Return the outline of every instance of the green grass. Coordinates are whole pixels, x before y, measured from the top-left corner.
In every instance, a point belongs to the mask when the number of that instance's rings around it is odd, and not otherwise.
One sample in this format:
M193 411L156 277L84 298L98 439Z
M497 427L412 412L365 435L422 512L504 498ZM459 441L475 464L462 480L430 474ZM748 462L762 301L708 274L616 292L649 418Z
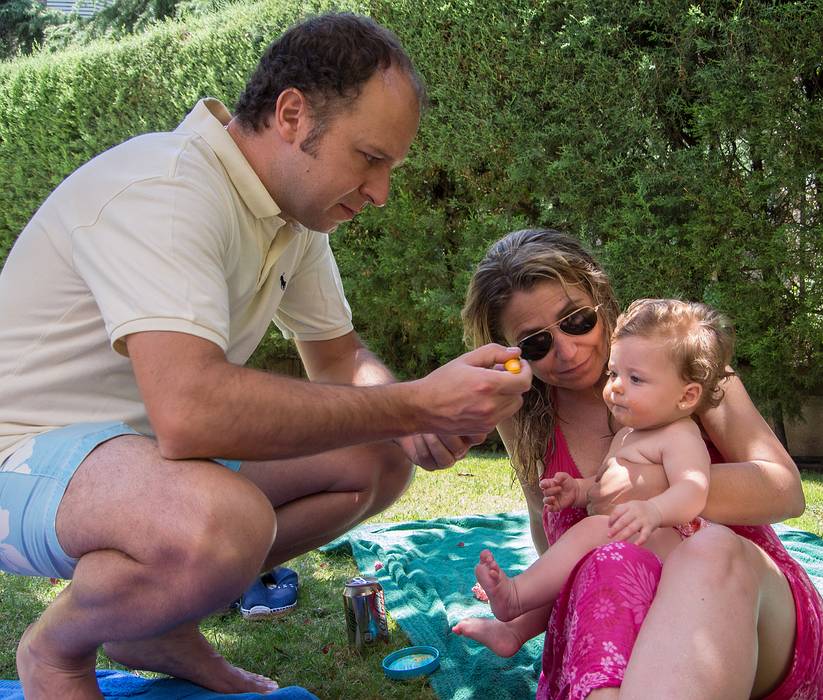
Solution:
M823 472L816 472L803 470L801 474L806 502L806 510L802 516L784 521L787 525L808 531L823 538Z
M345 581L357 573L353 559L345 555L328 555L313 551L288 563L298 571L301 583L298 609L288 615L274 621L247 623L237 613L212 616L203 622L204 633L229 660L250 670L276 678L283 685L301 684L325 699L354 698L389 700L410 698L432 700L436 697L425 680L401 683L385 679L379 664L386 653L410 644L405 635L390 618L391 643L368 649L361 657L347 645L342 610L342 589ZM507 462L502 455L474 454L449 470L433 473L420 470L409 491L394 505L374 520L399 521L472 513L494 513L524 508L522 494L512 478ZM18 577L0 572L0 678L16 678L14 652L18 638L27 625L36 618L65 584L51 585L48 579ZM806 472L802 475L807 504L806 514L787 523L823 536L823 474ZM100 653L98 667L117 667Z

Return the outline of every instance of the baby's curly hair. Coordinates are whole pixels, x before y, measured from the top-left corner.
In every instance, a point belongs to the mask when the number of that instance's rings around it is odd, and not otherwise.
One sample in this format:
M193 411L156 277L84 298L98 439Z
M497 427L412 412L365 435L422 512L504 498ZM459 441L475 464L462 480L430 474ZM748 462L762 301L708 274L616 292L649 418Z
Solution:
M720 385L722 380L734 374L729 368L733 353L735 333L731 322L722 314L706 304L669 299L640 299L631 303L625 312L618 317L612 336L612 342L623 338L635 336L662 339L667 346L683 381L698 383L703 389L701 398L696 408L697 411L717 406L725 395Z

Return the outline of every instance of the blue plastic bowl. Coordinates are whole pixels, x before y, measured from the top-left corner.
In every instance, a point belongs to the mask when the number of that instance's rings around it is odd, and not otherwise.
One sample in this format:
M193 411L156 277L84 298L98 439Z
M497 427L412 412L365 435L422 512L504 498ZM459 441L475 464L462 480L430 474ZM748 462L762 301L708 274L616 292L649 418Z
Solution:
M437 669L440 664L440 655L438 650L431 646L411 646L396 651L386 656L381 663L386 676L393 679L402 680L428 675Z

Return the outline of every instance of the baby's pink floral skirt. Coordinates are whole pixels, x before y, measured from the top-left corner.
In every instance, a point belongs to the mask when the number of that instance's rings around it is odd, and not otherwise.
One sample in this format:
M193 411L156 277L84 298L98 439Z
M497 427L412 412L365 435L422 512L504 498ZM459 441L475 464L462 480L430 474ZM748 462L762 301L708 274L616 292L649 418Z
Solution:
M637 634L654 597L662 570L660 559L646 549L624 542L615 542L603 546L586 555L577 565L553 607L544 644L543 666L536 697L540 700L582 700L595 689L620 686ZM797 612L797 631L792 665L783 681L765 700L823 700L823 601L804 571L790 556L770 527L733 527L735 532L759 545L777 562L790 584Z

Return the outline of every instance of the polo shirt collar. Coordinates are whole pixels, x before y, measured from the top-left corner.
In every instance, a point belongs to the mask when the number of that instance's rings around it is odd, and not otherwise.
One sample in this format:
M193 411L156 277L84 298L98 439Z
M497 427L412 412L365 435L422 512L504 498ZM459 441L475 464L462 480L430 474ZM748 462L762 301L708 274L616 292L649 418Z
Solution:
M184 131L191 131L202 137L215 153L227 172L230 179L247 206L257 218L278 217L281 227L287 222L277 216L281 211L225 128L232 116L225 106L216 98L206 98L199 101L177 129Z

